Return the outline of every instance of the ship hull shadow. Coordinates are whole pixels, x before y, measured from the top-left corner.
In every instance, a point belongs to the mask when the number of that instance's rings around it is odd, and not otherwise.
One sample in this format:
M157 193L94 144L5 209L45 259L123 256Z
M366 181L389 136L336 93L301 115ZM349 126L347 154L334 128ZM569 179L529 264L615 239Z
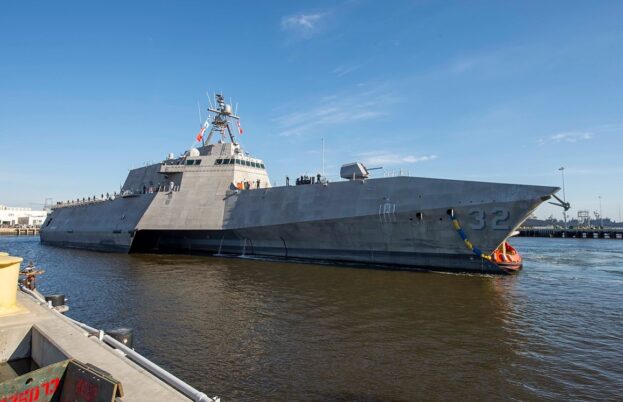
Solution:
M236 231L167 231L147 230L137 232L130 253L182 254L187 255L205 255L285 261L299 263L315 263L364 268L421 271L438 271L464 273L493 274L507 274L507 272L491 262L471 254L443 254L439 253L369 250L353 250L338 248L289 247L287 242L282 239L271 246L265 241L255 242L250 238L242 236Z

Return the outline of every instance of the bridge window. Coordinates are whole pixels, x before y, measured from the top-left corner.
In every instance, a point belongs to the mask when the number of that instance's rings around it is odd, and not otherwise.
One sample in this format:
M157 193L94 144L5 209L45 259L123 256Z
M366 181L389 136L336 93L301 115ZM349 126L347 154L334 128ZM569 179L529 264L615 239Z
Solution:
M246 166L251 166L251 162L247 160L245 161L244 162Z
M215 163L217 165L221 165L223 161L222 159L217 159Z
M241 160L237 159L235 159L235 163L237 164L241 164Z
M194 163L196 165L200 165L201 164L201 160L197 159L199 160L195 160Z

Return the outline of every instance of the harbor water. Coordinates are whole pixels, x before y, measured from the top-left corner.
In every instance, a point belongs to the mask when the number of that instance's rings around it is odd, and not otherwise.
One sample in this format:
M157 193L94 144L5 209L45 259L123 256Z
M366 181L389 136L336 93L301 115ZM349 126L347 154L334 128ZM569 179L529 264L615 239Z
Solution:
M218 395L225 400L302 400L347 401L600 399L621 400L623 388L623 242L615 240L517 238L510 242L524 255L524 270L515 276L486 276L396 271L200 256L110 254L41 246L37 237L0 237L0 250L32 260L46 272L39 280L39 290L44 294L65 293L70 307L69 316L99 328L134 327L135 349L209 395Z

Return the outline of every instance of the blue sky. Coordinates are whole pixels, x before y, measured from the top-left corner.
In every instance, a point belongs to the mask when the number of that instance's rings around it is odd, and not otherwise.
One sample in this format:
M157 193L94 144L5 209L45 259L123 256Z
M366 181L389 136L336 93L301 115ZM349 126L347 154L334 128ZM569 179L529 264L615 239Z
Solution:
M239 139L247 151L265 160L273 181L283 185L285 175L312 174L321 169L321 138L325 138L326 174L336 177L341 164L357 160L389 170L402 168L418 176L561 186L559 167L565 165L566 191L574 217L578 209L599 210L598 196L602 195L604 215L617 219L623 196L623 2L516 1L506 2L396 1L388 3L365 1L208 2L204 1L114 2L0 2L0 204L35 206L49 196L56 201L118 190L129 168L163 159L168 152L180 153L191 145L198 129L197 101L207 107L206 91L221 91L238 103L245 134ZM541 207L537 215L561 214L557 208Z

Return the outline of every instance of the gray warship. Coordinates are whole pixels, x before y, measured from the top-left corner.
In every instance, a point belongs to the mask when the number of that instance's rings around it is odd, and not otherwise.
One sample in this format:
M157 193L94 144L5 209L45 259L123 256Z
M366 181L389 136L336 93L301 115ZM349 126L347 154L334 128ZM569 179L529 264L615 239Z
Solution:
M197 139L197 145L178 157L171 154L161 162L131 170L118 194L57 203L42 226L40 234L41 243L50 245L129 253L159 253L208 254L348 263L366 266L404 269L496 273L517 272L522 266L521 255L506 242L521 224L539 205L554 195L560 188L552 187L399 176L372 178L364 164L356 162L343 165L340 172L341 181L330 182L323 177L302 177L296 180L296 185L272 186L264 162L244 151L229 125L240 120L221 94L217 94Z

